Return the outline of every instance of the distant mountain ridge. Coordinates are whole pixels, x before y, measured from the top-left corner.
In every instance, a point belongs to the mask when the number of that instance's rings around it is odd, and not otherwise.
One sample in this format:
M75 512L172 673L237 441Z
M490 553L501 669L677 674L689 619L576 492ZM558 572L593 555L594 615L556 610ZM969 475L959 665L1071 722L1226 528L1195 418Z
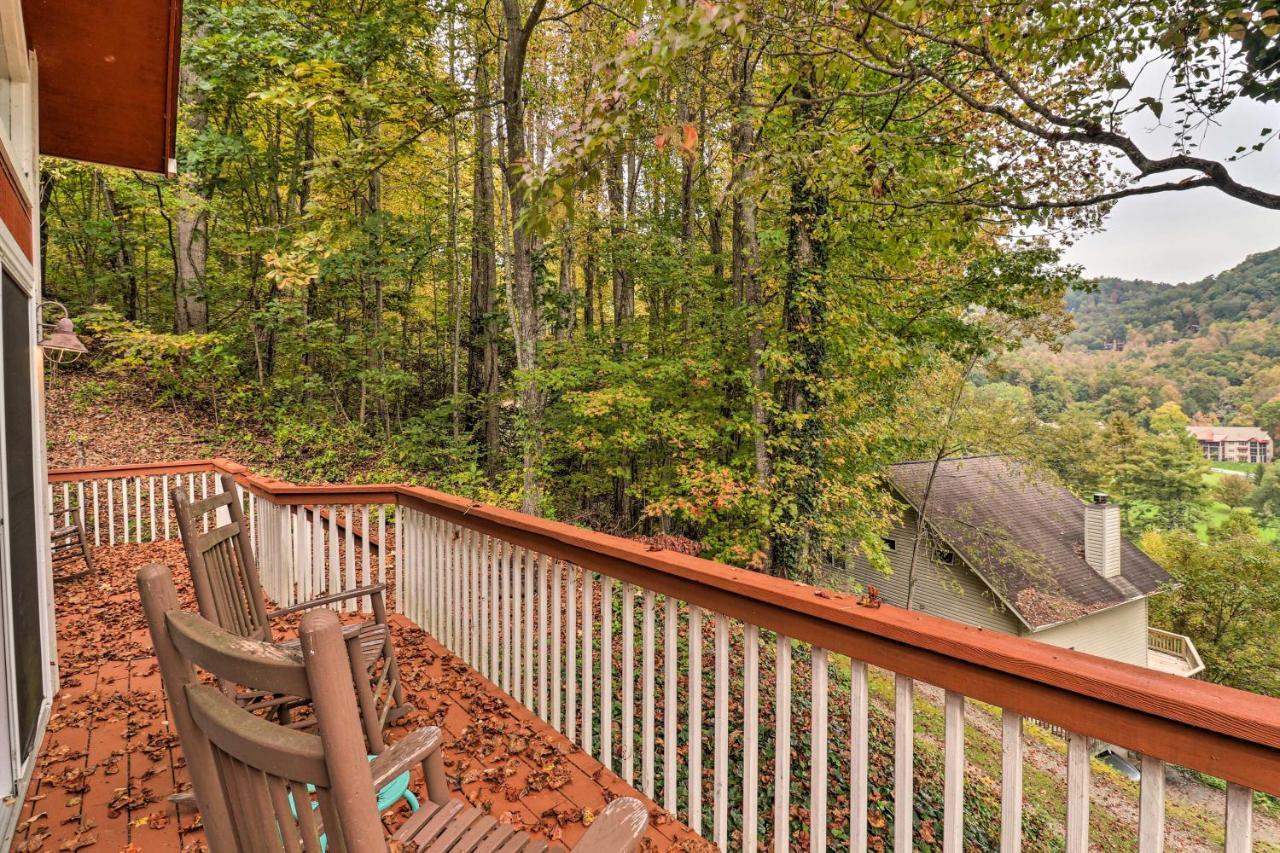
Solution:
M1067 295L1067 307L1075 317L1077 330L1066 339L1069 345L1100 350L1113 342L1125 342L1133 331L1139 331L1149 338L1160 340L1176 340L1195 336L1214 322L1234 322L1272 317L1280 320L1280 252L1279 248L1252 255L1235 267L1192 283L1177 285L1151 281L1101 278L1094 292L1072 291Z

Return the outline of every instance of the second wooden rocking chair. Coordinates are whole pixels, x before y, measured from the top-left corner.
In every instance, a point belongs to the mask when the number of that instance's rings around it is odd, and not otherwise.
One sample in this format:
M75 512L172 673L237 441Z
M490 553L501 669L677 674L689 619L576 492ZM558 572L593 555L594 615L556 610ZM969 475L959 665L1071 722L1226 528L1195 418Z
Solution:
M354 662L359 660L369 672L369 679L357 684L357 695L370 751L376 754L383 750L382 730L411 711L413 706L406 702L386 613L385 584L371 585L329 595L268 612L255 557L249 542L238 489L231 475L221 475L222 492L193 502L181 489L173 489L171 496L179 530L184 546L200 613L219 627L241 637L296 647L298 640L278 640L272 628L272 620L368 596L372 606L374 620L344 625L343 635ZM242 695L243 702L263 704L274 702L283 714L288 708L275 699ZM225 508L229 522L217 525L218 513ZM201 533L201 520L212 513L213 521Z

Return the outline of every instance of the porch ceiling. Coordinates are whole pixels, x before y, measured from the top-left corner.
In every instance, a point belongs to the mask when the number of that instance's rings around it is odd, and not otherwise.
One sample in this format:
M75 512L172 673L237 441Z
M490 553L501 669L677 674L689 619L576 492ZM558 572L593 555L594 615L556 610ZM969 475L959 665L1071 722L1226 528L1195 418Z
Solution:
M23 11L29 47L36 51L39 63L40 153L151 172L166 173L175 149L176 110L181 20L181 0L23 0Z

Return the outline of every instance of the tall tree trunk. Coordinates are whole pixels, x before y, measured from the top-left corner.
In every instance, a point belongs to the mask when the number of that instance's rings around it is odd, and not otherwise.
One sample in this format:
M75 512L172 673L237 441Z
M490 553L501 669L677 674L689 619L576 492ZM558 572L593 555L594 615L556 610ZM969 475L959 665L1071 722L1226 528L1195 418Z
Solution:
M110 219L117 238L116 250L108 261L109 266L119 275L124 278L124 290L123 297L126 319L135 322L139 319L139 297L138 280L128 239L126 220L129 212L122 208L114 191L100 170L95 169L94 174L103 198L104 209Z
M732 170L731 179L732 214L731 231L731 277L733 290L747 317L747 353L753 448L757 484L763 489L769 489L773 471L769 448L770 419L768 405L768 378L763 359L766 344L763 292L758 269L757 201L755 194L754 148L755 132L749 109L751 99L754 58L748 48L742 48L735 67L737 115L731 131Z
M212 195L211 176L186 175L179 185L179 203L175 226L175 252L176 282L174 327L176 332L205 331L208 325L208 310L205 285L208 250L208 205ZM200 81L189 67L183 66L181 73L183 98L188 104L186 124L192 137L200 137L207 125L207 115L204 109L205 98Z
M575 325L577 310L577 294L575 280L575 263L574 220L571 207L570 213L561 227L560 232L561 253L559 275L559 289L555 333L557 340L565 341L571 339Z
M542 455L542 430L543 398L535 372L538 368L539 336L538 296L533 271L534 237L524 220L526 209L526 192L520 176L530 167L526 145L525 99L523 85L528 43L545 7L546 0L535 0L527 15L522 15L519 0L503 0L506 42L503 59L502 79L506 148L505 177L509 200L512 255L511 287L513 304L514 332L517 368L523 373L521 390L523 454L523 487L522 510L538 514L542 503L542 486L539 474Z
M585 334L590 335L593 331L595 316L594 305L596 281L596 258L592 236L592 232L589 228L587 232L582 272L584 289L583 308L583 325Z
M471 287L468 338L467 386L470 397L478 402L484 425L486 465L492 472L499 460L498 397L499 381L497 351L498 329L496 313L496 266L492 137L493 133L487 56L479 50L475 73L473 198L472 215Z
M823 431L820 407L826 356L826 284L828 253L825 238L817 228L827 212L828 200L809 173L804 160L819 150L818 128L821 118L812 100L813 69L809 67L793 88L795 122L803 148L791 177L787 248L787 271L784 288L783 333L792 358L790 368L778 391L788 433L784 444L790 449L787 458L786 494L775 490L775 522L771 561L773 573L783 576L811 573L814 522L820 500Z
M613 289L614 324L619 347L623 348L622 335L622 326L635 315L633 280L623 260L622 244L626 231L626 210L623 179L623 151L619 144L610 153L607 166L606 189L609 204L611 245L610 252Z

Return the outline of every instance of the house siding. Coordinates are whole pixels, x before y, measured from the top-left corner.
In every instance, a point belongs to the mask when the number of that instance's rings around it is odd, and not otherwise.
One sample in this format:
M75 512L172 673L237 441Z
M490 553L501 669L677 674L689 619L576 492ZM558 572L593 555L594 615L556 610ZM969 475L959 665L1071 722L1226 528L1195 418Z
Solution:
M1140 599L1035 633L1023 632L1024 636L1043 642L1141 666L1147 665L1147 599Z
M999 601L982 580L957 557L954 566L933 561L931 552L922 552L917 564L917 581L911 609L1007 633L1018 633L1022 624ZM912 548L918 531L917 515L908 509L904 518L886 537L894 541L896 549L886 554L893 572L886 574L874 568L858 546L850 546L847 568L832 570L822 579L825 584L837 590L852 591L873 584L887 603L905 607Z

